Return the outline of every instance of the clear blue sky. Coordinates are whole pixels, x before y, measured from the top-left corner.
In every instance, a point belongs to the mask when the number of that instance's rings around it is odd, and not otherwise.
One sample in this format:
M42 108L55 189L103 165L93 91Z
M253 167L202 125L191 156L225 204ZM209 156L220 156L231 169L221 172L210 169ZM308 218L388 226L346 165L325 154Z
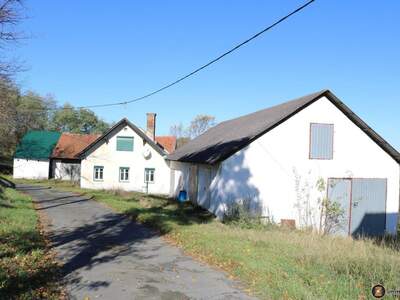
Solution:
M400 97L398 91L400 81L400 0L378 1L340 1L318 0L307 9L213 66L175 87L144 101L124 107L94 109L105 121L116 121L125 116L140 126L145 126L145 112L158 112L157 134L168 134L170 125L181 122L187 123L198 113L212 114L220 121L248 113L325 88L330 89L393 145L400 150ZM29 70L16 78L24 89L31 89L43 94L52 93L60 103L69 102L77 106L125 100L142 95L171 81L210 60L304 2L291 0L251 1L62 1L40 1L26 0L28 18L21 28L33 36L14 53L26 62Z

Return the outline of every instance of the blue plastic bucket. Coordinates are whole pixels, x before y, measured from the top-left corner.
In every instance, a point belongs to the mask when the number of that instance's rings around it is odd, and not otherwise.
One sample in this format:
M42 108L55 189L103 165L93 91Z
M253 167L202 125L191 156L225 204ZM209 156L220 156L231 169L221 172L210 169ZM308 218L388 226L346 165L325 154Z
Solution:
M181 190L178 195L178 200L179 202L183 202L187 201L187 192L185 190Z

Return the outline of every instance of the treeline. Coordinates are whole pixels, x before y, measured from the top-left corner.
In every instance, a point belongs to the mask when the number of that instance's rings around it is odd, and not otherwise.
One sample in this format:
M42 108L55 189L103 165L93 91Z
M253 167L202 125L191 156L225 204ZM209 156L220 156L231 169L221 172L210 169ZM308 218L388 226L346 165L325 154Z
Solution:
M64 104L62 107L58 107L55 99L51 96L42 96L32 91L24 92L9 79L0 79L0 162L10 160L14 153L17 144L27 131L32 130L54 130L63 132L84 133L101 133L109 128L109 124L102 120L92 111L85 109L76 109L68 103Z

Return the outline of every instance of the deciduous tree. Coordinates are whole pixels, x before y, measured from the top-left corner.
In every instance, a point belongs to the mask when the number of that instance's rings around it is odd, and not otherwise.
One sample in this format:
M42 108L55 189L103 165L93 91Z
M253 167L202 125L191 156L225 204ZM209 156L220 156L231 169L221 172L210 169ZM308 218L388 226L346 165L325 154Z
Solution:
M81 133L103 133L109 128L109 124L100 119L93 111L86 109L76 109L70 104L66 103L63 107L56 111L51 121L52 127L53 129L64 132Z

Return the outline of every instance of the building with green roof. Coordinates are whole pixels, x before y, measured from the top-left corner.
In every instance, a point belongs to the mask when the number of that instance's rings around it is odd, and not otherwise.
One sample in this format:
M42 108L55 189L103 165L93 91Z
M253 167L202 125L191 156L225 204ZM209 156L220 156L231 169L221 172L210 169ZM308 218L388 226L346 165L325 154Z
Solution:
M50 160L53 150L57 143L61 135L61 133L53 131L43 131L33 130L26 133L26 134L22 139L17 147L14 157L13 174L14 178L46 179L48 179L50 174Z

